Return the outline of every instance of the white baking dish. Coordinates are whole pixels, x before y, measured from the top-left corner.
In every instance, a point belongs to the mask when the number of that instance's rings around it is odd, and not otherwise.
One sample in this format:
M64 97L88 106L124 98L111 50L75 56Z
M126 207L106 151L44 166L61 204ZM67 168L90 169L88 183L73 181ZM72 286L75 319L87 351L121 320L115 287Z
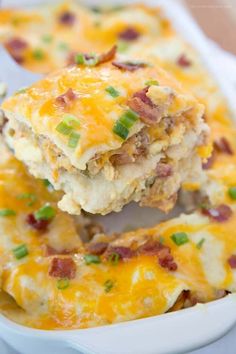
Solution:
M215 340L223 335L236 324L236 295L229 295L223 299L204 305L198 305L192 308L149 318L113 325L81 330L59 331L47 331L31 329L16 324L0 315L0 336L14 348L24 354L54 354L70 354L74 353L93 354L166 354L183 353L198 348ZM217 80L225 95L233 112L236 112L236 105L235 94L231 85L213 57L211 48L206 39L189 15L176 0L144 1L152 5L161 5L166 13L178 30L202 55L204 61ZM136 207L130 206L121 213L105 218L109 231L111 231L111 225L115 231L122 221L123 225L130 218L139 220L138 226L147 226L158 221L158 212L141 210ZM19 4L18 0L2 0L3 5ZM38 3L43 2L38 0L25 1L20 4ZM101 1L85 1L86 4L97 4ZM121 0L115 3L128 3ZM141 225L145 219L145 225ZM103 2L112 3L108 0Z

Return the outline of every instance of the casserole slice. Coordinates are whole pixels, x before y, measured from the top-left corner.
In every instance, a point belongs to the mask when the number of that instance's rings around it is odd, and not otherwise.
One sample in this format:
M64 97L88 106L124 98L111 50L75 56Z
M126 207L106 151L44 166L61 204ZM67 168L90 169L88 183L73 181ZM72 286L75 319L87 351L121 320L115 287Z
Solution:
M3 129L5 140L17 158L25 163L34 176L48 179L56 189L60 189L65 193L59 204L60 208L74 214L79 214L82 209L91 213L107 214L112 211L120 211L124 205L133 200L141 204L160 208L165 211L170 210L175 203L177 193L182 183L193 178L201 181L201 146L206 143L207 127L203 119L204 107L185 91L157 65L146 62L122 60L115 57L115 47L107 53L99 55L88 55L78 54L74 57L77 64L55 72L26 90L18 93L3 103L3 109L8 120Z

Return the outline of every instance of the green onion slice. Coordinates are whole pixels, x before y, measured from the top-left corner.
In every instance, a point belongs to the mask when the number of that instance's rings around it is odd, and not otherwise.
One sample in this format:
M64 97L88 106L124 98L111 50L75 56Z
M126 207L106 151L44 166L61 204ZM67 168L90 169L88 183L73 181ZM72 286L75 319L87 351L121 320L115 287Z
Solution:
M16 214L16 212L15 211L11 209L6 208L4 209L0 209L0 216L4 216L2 217L9 216L15 216Z
M201 249L205 241L205 238L202 238L196 245L198 249Z
M110 86L105 89L107 93L108 93L114 98L119 97L120 94L119 93L114 87Z
M150 80L146 82L145 85L148 86L159 86L159 82L156 80Z
M120 40L117 44L117 50L119 53L123 53L127 51L129 48L129 43L126 41L124 41Z
M119 120L115 123L115 124L113 128L113 133L114 133L124 140L126 140L129 134L129 129L128 129L123 125L121 124Z
M38 60L42 60L43 59L45 55L42 49L38 48L38 49L33 50L32 54L34 58L34 59Z
M56 130L57 131L61 134L64 135L68 135L72 132L73 128L73 127L69 125L62 121L63 122L61 122L57 125Z
M114 252L110 254L108 258L108 261L113 265L117 265L120 259L120 255L118 253Z
M51 43L53 39L53 36L49 34L46 34L42 36L42 41L45 43Z
M111 291L111 290L114 286L114 282L112 280L108 279L109 280L105 281L104 286L106 294L107 293Z
M28 250L26 245L24 244L21 245L13 249L13 253L16 259L20 259L23 258L28 255Z
M62 279L58 279L57 282L57 287L59 290L63 290L67 288L68 288L70 283L68 278L60 278Z
M138 114L133 111L130 109L128 110L122 114L123 115L119 118L119 122L125 127L129 129L133 126L138 119L139 118Z
M80 134L77 133L72 131L70 135L68 143L68 147L72 148L76 148L76 147L78 144L80 138Z
M97 56L93 54L89 54L88 56L89 58L87 59L84 54L79 53L75 55L74 60L75 58L75 62L78 66L79 65L96 66L98 62L98 58Z
M88 265L93 264L97 264L101 263L101 259L98 255L86 254L85 256L84 254L84 259L86 264Z
M65 114L64 113L62 122L68 125L69 126L74 126L72 127L76 128L80 127L80 123L76 116L75 116L71 114Z
M231 187L228 189L228 193L231 199L236 200L236 187Z
M44 186L50 189L54 189L53 186L48 179L44 179L43 182Z
M189 240L188 235L184 232L176 232L178 233L174 233L171 237L171 238L176 245L179 246L184 244L188 242L189 242Z
M35 218L38 220L50 220L55 217L56 212L55 214L55 209L50 206L49 204L45 204L44 206L34 213Z
M68 44L64 42L60 42L59 44L58 42L58 49L61 50L65 51L69 49L69 48Z

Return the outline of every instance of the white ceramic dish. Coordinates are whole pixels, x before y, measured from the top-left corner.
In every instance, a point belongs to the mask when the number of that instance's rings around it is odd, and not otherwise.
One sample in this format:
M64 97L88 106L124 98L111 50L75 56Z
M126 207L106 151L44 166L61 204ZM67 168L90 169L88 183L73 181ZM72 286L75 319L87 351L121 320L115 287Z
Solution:
M44 353L71 354L75 353L92 354L166 354L183 353L198 348L211 342L222 336L236 324L236 295L230 295L225 298L205 305L199 305L193 308L149 318L113 325L90 329L63 331L47 331L31 329L16 324L0 315L0 336L18 351L24 354L40 354ZM161 0L157 1L144 1L153 5L161 5L168 16L172 20L178 31L200 51L209 69L213 74L224 92L232 111L236 112L235 94L230 84L214 58L214 54L206 39L189 15L176 0ZM121 225L125 227L130 218L139 220L139 224L134 226L145 226L156 223L159 218L158 213L149 209L144 210L130 205L124 212L106 218L106 224L108 231L115 230ZM3 0L3 5L14 4L20 4L15 0ZM20 2L31 4L42 2L38 0ZM100 1L84 1L87 3L97 3ZM121 0L117 3L125 2Z

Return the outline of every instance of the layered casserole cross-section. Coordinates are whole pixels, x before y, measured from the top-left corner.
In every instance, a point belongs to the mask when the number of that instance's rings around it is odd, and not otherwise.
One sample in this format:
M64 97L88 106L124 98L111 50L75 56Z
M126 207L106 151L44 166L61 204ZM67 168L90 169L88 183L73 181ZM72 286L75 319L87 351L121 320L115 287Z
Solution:
M33 86L14 95L2 105L8 120L3 129L5 139L17 158L25 163L34 176L49 179L55 188L63 190L65 194L59 204L62 209L78 215L81 209L91 213L107 214L112 211L120 211L124 205L133 200L143 205L153 206L168 211L174 205L177 193L183 181L200 178L201 168L201 147L206 141L207 128L203 120L204 108L190 95L184 92L177 83L156 65L143 62L122 60L115 57L115 47L110 52L98 55L88 55L76 54L75 59L76 64L55 72Z

